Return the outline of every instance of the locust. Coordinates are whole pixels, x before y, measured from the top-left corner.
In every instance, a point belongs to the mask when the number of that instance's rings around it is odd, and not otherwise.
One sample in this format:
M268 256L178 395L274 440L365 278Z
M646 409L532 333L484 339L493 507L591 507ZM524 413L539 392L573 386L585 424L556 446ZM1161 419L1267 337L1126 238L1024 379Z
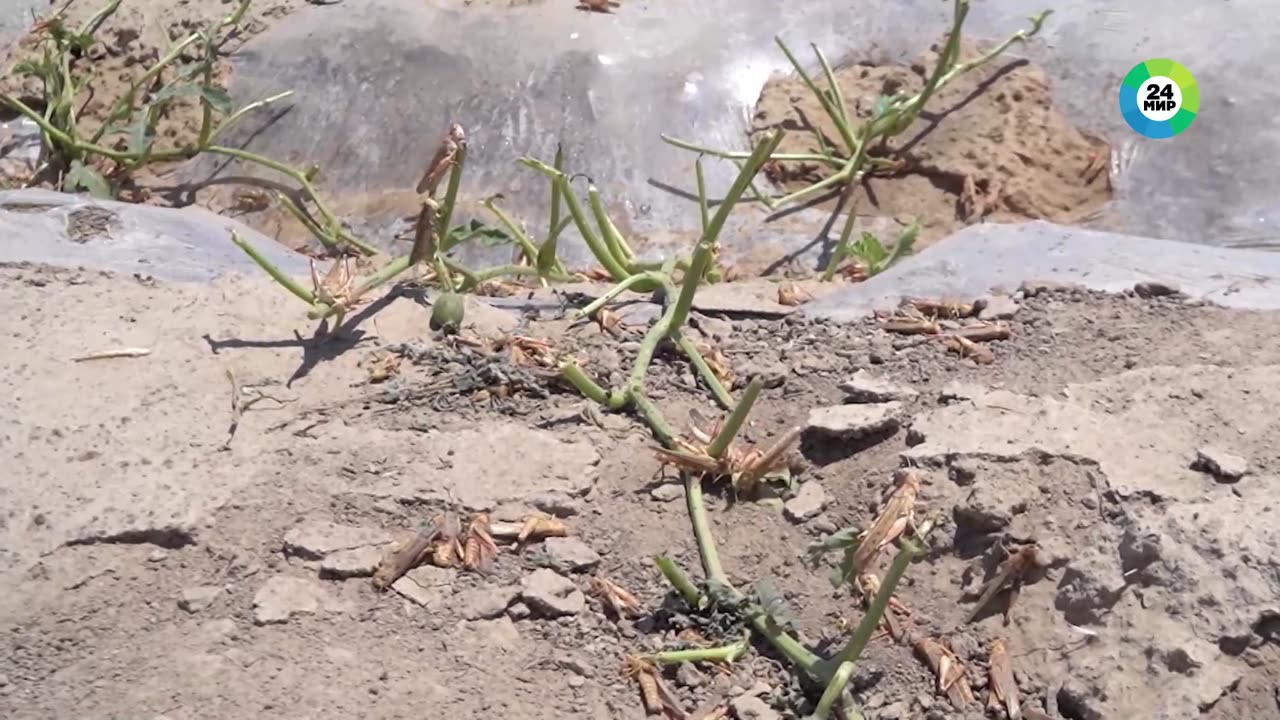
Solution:
M903 468L894 472L895 488L886 501L883 510L869 528L859 536L859 541L852 555L851 570L854 575L860 575L870 566L881 549L892 543L901 536L913 519L915 506L920 488L920 477L914 468Z
M733 442L719 458L710 457L706 450L720 430L718 422L706 432L697 426L701 418L700 413L694 415L690 435L673 439L673 448L658 447L653 450L664 465L671 465L685 471L710 475L715 479L728 478L735 492L749 495L764 477L787 466L789 448L801 435L801 427L793 427L786 432L766 450Z
M977 701L968 682L964 666L950 649L942 642L926 636L922 636L914 640L913 646L917 656L929 666L937 678L937 692L946 696L954 708L963 709Z
M989 604L996 594L1008 584L1010 588L1009 600L1004 613L1004 624L1008 624L1009 614L1025 576L1039 561L1037 544L1027 543L1008 556L992 579L984 589L979 599L961 624L965 625L971 622L984 607Z
M430 197L434 196L438 184L448 170L456 161L458 153L466 146L466 135L462 126L455 122L450 124L446 133L439 144L424 173L416 188L416 192Z
M468 522L465 539L463 543L462 564L467 569L477 571L488 576L493 572L493 561L499 551L491 535L489 515L483 513L476 513Z
M899 621L898 616L910 616L910 610L906 608L896 596L892 596L882 616L881 624L891 639L895 642L899 642L905 637L905 633ZM857 577L857 585L862 593L864 607L869 609L880 590L881 585L880 580L874 573L863 573Z
M638 617L643 614L639 600L627 590L611 580L598 575L592 577L589 582L589 593L599 599L607 610L617 619Z
M988 708L998 708L1002 706L1006 709L1009 720L1021 720L1021 716L1018 689L1014 678L1006 642L1002 639L996 639L992 644L989 657L989 687Z
M379 590L384 590L427 557L431 555L434 546L448 529L450 516L446 514L434 517L418 531L413 538L391 550L379 563L372 580L374 587Z

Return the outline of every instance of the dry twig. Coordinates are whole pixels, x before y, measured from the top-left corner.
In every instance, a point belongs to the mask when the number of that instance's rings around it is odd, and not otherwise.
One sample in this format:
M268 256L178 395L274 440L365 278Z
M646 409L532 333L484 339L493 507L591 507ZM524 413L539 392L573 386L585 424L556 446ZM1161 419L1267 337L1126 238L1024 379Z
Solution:
M118 348L94 352L84 355L72 358L72 362L81 362L94 360L120 358L130 358L148 356L152 351L148 348Z

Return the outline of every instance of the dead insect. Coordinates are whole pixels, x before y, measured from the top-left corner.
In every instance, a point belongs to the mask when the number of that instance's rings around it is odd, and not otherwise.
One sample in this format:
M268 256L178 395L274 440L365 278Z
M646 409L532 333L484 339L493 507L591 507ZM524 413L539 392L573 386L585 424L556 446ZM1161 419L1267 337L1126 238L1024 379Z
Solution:
M602 604L608 613L617 619L640 617L643 613L640 603L637 598L628 591L607 578L598 575L592 577L589 582L589 594L601 600Z
M459 151L466 146L466 136L461 124L451 123L445 135L437 146L435 153L429 163L423 176L416 187L416 192L430 196L434 196L438 184L448 170L455 164Z
M901 642L905 637L905 632L901 626L898 616L910 616L910 612L896 596L891 596L881 620L881 625L885 631L894 642ZM871 573L863 573L857 577L857 584L862 593L864 608L869 609L880 590L881 584L879 578Z
M431 548L429 561L437 567L446 568L455 568L462 562L463 550L461 538L461 525L457 516L451 513L445 513L439 523L439 536Z
M953 337L962 337L973 342L985 342L999 340L1008 340L1011 336L1011 331L1007 326L993 323L983 323L967 326L951 332Z
M1019 693L1012 670L1007 645L1003 639L996 639L992 644L989 657L989 686L990 690L987 706L993 709L1003 706L1007 713L1009 720L1021 720Z
M232 191L232 210L240 212L252 212L264 210L270 205L270 197L264 189L240 187Z
M965 668L949 647L937 640L927 637L919 637L912 644L917 655L934 673L937 679L936 693L947 696L954 708L963 709L976 702L967 678Z
M907 301L908 305L927 317L949 319L960 319L972 316L975 311L974 304L948 300L940 300L913 298Z
M697 348L709 369L719 382L727 386L732 385L735 376L728 360L720 350L700 343Z
M436 252L436 225L438 205L429 196L423 203L420 213L416 219L413 243L410 254L409 265L416 265L424 260L433 259Z
M489 516L485 513L476 513L470 520L466 529L462 558L464 567L487 575L492 573L494 559L498 553L498 549L489 531Z
M368 364L367 369L369 377L369 382L374 384L384 382L398 374L402 358L398 355L388 353L375 358Z
M814 296L794 282L780 284L777 290L777 301L780 305L789 306L797 306L814 299Z
M615 337L620 337L626 334L628 329L622 322L622 317L615 312L607 308L602 307L594 314L593 318L602 331L607 333Z
M903 468L894 472L895 487L887 499L883 509L867 531L860 535L858 544L853 552L851 568L855 575L863 573L870 566L881 549L893 542L902 535L914 517L914 508L920 489L920 479L917 471L912 468Z
M665 709L662 697L659 689L660 677L657 669L652 663L637 656L629 656L624 663L624 674L637 682L640 692L643 706L647 715L658 715L663 714Z
M727 478L735 492L748 495L753 491L761 479L788 466L788 451L801 434L801 428L795 427L785 433L766 450L736 443L732 443L719 458L712 458L706 449L718 431L718 423L707 433L695 426L692 429L692 437L678 437L673 440L674 448L655 448L656 455L663 463L687 471L709 475L713 480Z
M577 9L592 12L611 14L613 8L620 7L620 3L613 0L579 0Z
M980 365L989 365L995 363L995 355L991 350L980 345L965 337L958 335L950 335L945 340L947 349L957 354L962 358L968 358Z
M381 560L373 575L372 582L376 589L384 590L415 566L431 555L433 547L448 530L451 516L447 513L435 517L421 528L412 538L391 548ZM456 517L452 521L456 525Z
M925 318L895 317L881 322L881 329L892 333L910 335L927 334L931 335L938 334L941 330L938 324Z

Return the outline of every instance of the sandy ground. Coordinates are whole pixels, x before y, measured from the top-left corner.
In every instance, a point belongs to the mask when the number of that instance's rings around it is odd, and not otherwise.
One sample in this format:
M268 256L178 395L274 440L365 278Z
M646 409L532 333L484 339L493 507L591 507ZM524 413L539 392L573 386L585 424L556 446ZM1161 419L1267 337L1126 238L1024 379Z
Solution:
M933 97L913 128L873 151L873 156L898 159L901 165L869 177L852 199L858 215L893 218L903 227L920 220L922 247L964 226L980 221L1011 222L1039 219L1075 225L1087 222L1103 230L1101 211L1111 197L1110 170L1111 152L1105 141L1079 131L1053 104L1048 80L1042 69L1024 61L1000 57L983 67L960 76ZM752 134L779 127L789 130L779 152L821 153L819 135L828 148L843 148L838 129L800 79L793 76L776 76L764 86L752 122ZM918 92L937 63L938 44L906 67L865 57L836 68L835 75L855 123L871 118L878 96ZM797 190L834 173L834 169L814 163L778 163L772 174L789 190ZM962 46L961 63L973 60L987 49L967 42ZM815 81L825 88L820 73Z
M635 687L619 671L625 655L677 646L676 632L693 625L712 640L736 640L736 630L681 609L650 561L665 552L693 571L699 565L678 485L661 469L646 433L628 416L585 414L583 402L537 371L428 334L426 309L408 297L379 301L336 340L316 342L297 301L257 278L192 287L83 271L8 266L0 279L10 351L0 357L0 378L13 392L0 432L4 460L0 618L0 716L15 717L378 717L643 718ZM722 490L710 489L712 523L730 576L744 588L764 579L779 590L798 635L814 647L837 640L859 616L855 597L828 584L831 560L809 567L804 549L839 528L869 523L896 467L915 464L923 477L920 512L942 514L930 554L912 567L899 593L913 631L947 638L984 702L986 649L995 637L1007 639L1026 706L1059 718L1276 718L1277 454L1280 335L1276 314L1228 311L1181 301L1047 291L1014 297L1013 340L991 344L996 363L979 366L931 342L887 334L870 322L840 326L794 319L696 316L694 339L719 349L739 379L758 374L769 382L746 439L761 444L822 406L875 415L892 407L848 404L839 386L860 370L896 385L898 426L852 440L805 432L796 464L800 495L783 508L773 502L729 502ZM444 508L514 519L538 510L561 516L573 540L501 551L492 576L423 566L381 594L367 577L389 545ZM724 699L740 718L775 718L800 694L774 653L759 643L730 669L685 667L667 678L686 711ZM872 642L853 680L872 718L977 718L932 693L931 675L907 648L881 636ZM596 377L622 377L636 345L550 315L534 320L474 304L464 339L526 334L573 352ZM1007 545L1036 540L1049 567L1024 586L1004 624L1001 600L958 629ZM654 401L680 426L690 407L717 416L685 363L663 353L652 371ZM593 575L608 577L639 597L642 616L617 622L586 591ZM151 349L146 357L72 362L74 356L124 345ZM233 402L230 370L248 407L228 444ZM1223 463L1218 475L1191 467L1202 448ZM392 379L371 383L391 355L404 357Z

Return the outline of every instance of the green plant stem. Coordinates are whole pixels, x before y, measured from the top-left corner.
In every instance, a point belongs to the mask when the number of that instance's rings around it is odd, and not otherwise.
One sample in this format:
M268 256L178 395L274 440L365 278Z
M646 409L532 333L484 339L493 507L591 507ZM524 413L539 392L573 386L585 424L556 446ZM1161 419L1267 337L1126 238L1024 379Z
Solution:
M537 262L539 250L526 233L507 213L496 206L493 198L488 198L480 204L494 215L507 231L520 249L523 256L533 263Z
M285 175L300 185L303 192L316 206L317 211L325 222L325 226L333 231L336 237L354 248L364 255L371 256L379 253L376 248L352 236L343 229L336 217L323 201L311 181L311 172L299 170L288 165L257 154L235 148L209 144L203 151L235 158L257 164Z
M701 607L703 598L700 592L680 567L669 556L659 556L654 558L655 563L666 579L678 593L689 608L695 610Z
M851 662L844 662L838 668L831 681L826 687L812 716L812 720L826 720L843 694L844 689L852 675L855 665Z
M604 294L574 314L575 317L590 317L619 295L636 285L647 282L660 284L665 277L656 272L645 272L631 276L616 284Z
M730 151L720 150L686 141L670 136L662 134L661 139L671 145L677 147L713 157L730 160L745 160L751 157L752 151ZM777 161L814 162L833 163L831 158L820 154L802 153L777 153L768 158Z
M732 397L712 370L694 343L681 332L676 337L677 344L689 359L703 380L708 386L719 405L724 409L728 410L734 406L734 401Z
M617 259L620 264L626 266L634 259L634 255L625 239L617 229L608 215L601 200L598 188L593 185L588 186L588 203L597 226L601 231L606 249Z
M709 225L709 213L708 202L702 163L701 154L695 161L695 170L696 188L698 199L700 223L700 228L702 235L706 235ZM742 171L741 165L738 172ZM752 188L754 191L754 184Z
M453 260L445 258L442 263L449 270L464 276L464 283L458 286L457 291L464 292L472 289L483 282L501 277L544 277L536 267L511 264L491 267L476 271L469 270ZM559 282L569 282L573 280L572 276L553 273L546 278Z
M850 243L857 217L855 205L855 183L849 183L846 187L846 216L837 245L821 277L822 281L830 281L833 277L850 252Z
M707 517L700 478L686 473L686 505L704 569L704 573L710 583L720 586L737 598L743 598L743 594L729 582L721 564ZM804 673L815 679L821 677L815 674L821 659L784 631L766 615L758 614L751 619L751 625L759 634Z
M850 127L845 98L832 68L824 54L816 44L812 43L810 45L815 55L818 59L829 87L832 98L832 103L839 114L839 119L843 127Z
M628 398L637 411L650 427L655 437L662 445L670 447L674 440L675 434L657 407L648 398L643 391L634 389L628 392Z
M707 454L713 458L719 459L728 448L742 427L761 391L764 382L758 377L754 377L743 391L742 395L717 435L712 440L706 450Z
M570 186L568 176L561 171L532 158L520 158L521 163L544 174L554 182L560 183L560 193L583 240L596 258L617 282L627 278L630 274L623 265L608 249L590 225L580 202Z
M843 110L835 108L832 98L821 91L780 37L775 37L775 42L782 51L795 70L812 94L818 99L824 110L835 125L850 154L854 153L856 149L854 136L849 124L844 118ZM825 58L822 62L825 66Z
M660 652L646 656L646 659L662 664L677 664L689 662L716 662L731 663L740 657L747 649L747 644L744 640L740 642L725 646Z
M856 663L880 623L901 579L912 562L924 552L923 542L932 531L936 523L931 519L917 526L913 537L903 537L899 543L899 549L883 579L880 588L848 643L836 657L828 662L828 666L833 668L845 663Z
M610 393L593 380L575 363L571 361L567 361L560 364L560 370L563 377L583 395L599 404L606 406L610 405Z
M253 245L242 238L237 232L232 231L231 240L252 259L276 282L309 305L316 305L316 296L287 275L263 256Z

